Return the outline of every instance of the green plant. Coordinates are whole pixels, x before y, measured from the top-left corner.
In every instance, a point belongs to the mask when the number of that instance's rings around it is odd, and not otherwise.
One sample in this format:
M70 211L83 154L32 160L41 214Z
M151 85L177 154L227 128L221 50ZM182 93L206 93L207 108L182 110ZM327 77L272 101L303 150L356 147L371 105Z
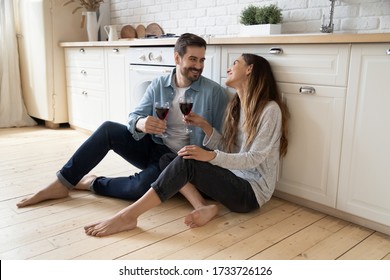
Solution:
M261 7L250 5L242 10L240 18L240 23L244 25L268 24L278 24L282 22L282 16L281 9L272 3L271 5Z

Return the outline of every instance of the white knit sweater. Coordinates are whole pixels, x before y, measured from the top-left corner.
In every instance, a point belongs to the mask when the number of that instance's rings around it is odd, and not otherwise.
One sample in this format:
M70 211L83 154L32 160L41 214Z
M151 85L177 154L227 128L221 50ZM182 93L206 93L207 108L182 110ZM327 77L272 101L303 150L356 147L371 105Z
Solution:
M245 141L246 137L242 130L242 126L243 118L240 119L239 130L237 142L237 149L232 153L228 153L221 151L221 135L218 131L214 130L210 138L205 137L204 141L204 145L216 152L216 157L210 163L230 170L238 176L246 180L250 183L255 194L260 207L270 199L274 191L276 182L279 162L279 150L282 127L282 120L281 111L276 102L272 101L267 104L261 116L256 137L250 146L245 148Z

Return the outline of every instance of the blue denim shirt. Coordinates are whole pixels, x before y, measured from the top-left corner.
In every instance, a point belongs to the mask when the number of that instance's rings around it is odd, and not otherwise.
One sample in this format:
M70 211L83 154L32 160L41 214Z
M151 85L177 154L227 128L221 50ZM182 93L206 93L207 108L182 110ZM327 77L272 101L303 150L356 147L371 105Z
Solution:
M192 96L194 101L192 111L207 120L212 127L221 132L226 107L228 102L228 97L223 87L217 83L205 77L201 76L198 80L192 83L190 87L186 92L186 96ZM162 76L153 80L146 90L145 94L138 105L133 112L129 114L128 123L128 128L135 140L139 140L146 135L145 133L136 131L136 124L139 119L151 115L157 117L154 108L154 103L158 101L167 101L172 102L176 93L175 93L173 85L173 79L177 69L174 69L170 75ZM203 140L205 135L202 129L198 127L192 127L192 132L190 135L190 144L194 144L203 147ZM162 139L153 135L152 136L153 141L162 145L163 143Z

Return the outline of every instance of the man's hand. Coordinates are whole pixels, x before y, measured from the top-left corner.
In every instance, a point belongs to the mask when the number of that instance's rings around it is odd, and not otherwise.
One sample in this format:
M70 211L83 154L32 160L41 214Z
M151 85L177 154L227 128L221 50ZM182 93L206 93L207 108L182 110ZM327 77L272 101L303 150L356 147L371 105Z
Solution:
M155 117L151 116L147 116L147 117L139 119L136 124L136 129L145 133L154 134L160 134L164 132L165 132L166 128L167 128L165 120L161 120Z

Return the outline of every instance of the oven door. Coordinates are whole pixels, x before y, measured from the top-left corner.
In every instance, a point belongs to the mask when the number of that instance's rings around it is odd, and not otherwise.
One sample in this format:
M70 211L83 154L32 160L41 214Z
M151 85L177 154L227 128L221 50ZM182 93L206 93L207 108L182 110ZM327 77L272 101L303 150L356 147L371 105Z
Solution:
M145 65L138 65L130 64L129 77L129 81L130 85L129 90L129 108L128 112L132 112L139 103L143 96L148 86L152 80L162 75L166 75L172 72L175 66L167 66Z

